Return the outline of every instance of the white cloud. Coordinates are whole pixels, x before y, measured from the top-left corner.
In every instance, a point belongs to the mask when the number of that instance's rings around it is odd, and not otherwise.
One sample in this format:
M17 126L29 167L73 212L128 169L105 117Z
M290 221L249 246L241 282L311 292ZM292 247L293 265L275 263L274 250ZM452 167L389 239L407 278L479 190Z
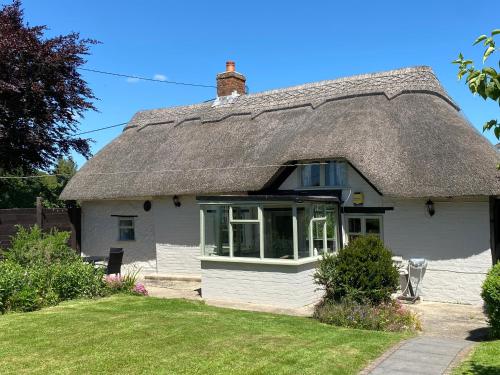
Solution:
M140 79L136 78L129 77L126 79L127 83L136 83L140 81L138 80Z
M154 79L162 81L166 81L167 79L168 78L164 75L162 74L158 74L158 73L154 75L153 78Z

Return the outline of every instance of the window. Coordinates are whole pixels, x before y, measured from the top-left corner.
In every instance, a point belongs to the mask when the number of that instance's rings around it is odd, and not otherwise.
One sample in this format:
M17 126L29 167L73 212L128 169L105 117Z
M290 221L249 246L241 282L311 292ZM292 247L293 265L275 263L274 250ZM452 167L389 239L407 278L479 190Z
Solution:
M118 224L119 230L119 241L131 241L135 240L135 222L133 217L121 217Z
M293 259L293 211L292 207L264 207L264 226L265 230L264 247L264 258Z
M312 187L321 186L321 164L310 164L302 166L301 177L301 185L304 187Z
M201 233L200 233L202 252L203 256L218 256L269 259L296 259L310 257L337 250L338 228L337 222L338 216L337 206L330 204L314 204L300 203L300 204L276 202L257 205L234 205L202 204L200 212L201 222Z
M347 172L346 163L341 161L329 161L325 166L325 186L346 186L347 182Z
M358 217L347 217L347 236L349 241L350 241L362 235L376 235L382 238L382 218L378 216L362 216Z
M326 162L312 162L309 164L302 166L300 172L301 179L300 183L301 187L340 187L347 186L347 163L343 161L330 161Z
M228 230L229 216L229 206L217 206L208 208L205 211L205 220L204 222L205 226L204 230L205 236L205 249L206 255L229 256L229 234Z

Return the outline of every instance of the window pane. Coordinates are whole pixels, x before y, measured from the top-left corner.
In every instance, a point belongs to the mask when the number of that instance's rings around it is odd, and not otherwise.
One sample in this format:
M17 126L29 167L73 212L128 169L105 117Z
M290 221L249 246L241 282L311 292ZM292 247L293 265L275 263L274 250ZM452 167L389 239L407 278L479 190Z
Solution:
M132 227L133 225L133 220L131 219L120 219L119 225L121 226L119 227Z
M258 211L257 207L253 206L249 206L235 207L233 205L233 220L257 220L258 218Z
M351 233L360 233L362 232L361 227L361 219L359 218L348 218L348 232Z
M336 208L331 206L327 208L326 212L327 240L327 252L335 252L337 249L337 217L338 219Z
M310 257L309 250L309 233L310 211L310 207L297 207L297 218L298 250L298 254L299 258Z
M267 258L293 259L293 225L292 220L293 216L292 212L292 208L264 208L264 220L265 236L264 257Z
M301 172L302 186L306 187L319 186L320 186L320 167L322 167L318 164L312 164L310 165L306 165L302 167Z
M317 204L312 206L313 208L313 217L316 218L324 218L326 215L326 206L321 204Z
M119 233L119 240L123 241L127 241L134 240L135 238L134 229L132 228L120 228Z
M366 230L366 234L380 234L380 222L379 218L366 218L365 220Z
M347 186L347 166L345 162L337 161L331 161L326 164L325 169L325 182L327 186Z
M234 257L260 257L259 232L259 227L258 223L232 223L233 231L233 253Z
M212 207L205 210L205 255L208 256L229 256L229 249L228 212L228 206Z

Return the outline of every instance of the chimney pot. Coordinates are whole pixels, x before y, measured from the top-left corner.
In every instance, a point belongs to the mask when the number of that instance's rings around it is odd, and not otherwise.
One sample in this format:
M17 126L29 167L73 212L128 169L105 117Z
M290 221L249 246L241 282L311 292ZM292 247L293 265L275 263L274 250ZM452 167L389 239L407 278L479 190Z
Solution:
M226 64L226 71L229 72L234 72L235 70L235 62L233 61L227 61Z
M245 84L246 80L245 76L235 71L235 61L226 61L226 71L222 73L217 74L217 96L222 97L232 95L234 91L239 95L244 95L246 90L245 89Z

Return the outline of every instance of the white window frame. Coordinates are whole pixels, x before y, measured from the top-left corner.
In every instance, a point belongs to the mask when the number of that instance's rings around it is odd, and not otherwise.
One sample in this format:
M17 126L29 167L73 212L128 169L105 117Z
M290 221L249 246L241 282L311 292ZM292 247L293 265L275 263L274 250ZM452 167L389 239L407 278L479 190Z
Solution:
M200 205L200 248L202 257L208 257L205 247L205 210L210 206L219 206L224 205L229 207L228 233L229 241L229 256L220 256L220 258L228 258L242 260L270 260L275 258L265 258L264 212L264 205L261 203L246 203L246 204L227 202L221 203L217 202L205 203L205 202ZM259 225L259 258L251 257L234 257L233 225L239 224L252 224ZM314 222L323 221L323 252L327 252L328 247L327 228L327 216L315 218L311 216L309 227L309 258L314 258L318 256L314 252L312 226ZM305 205L293 203L289 205L292 209L293 251L293 260L298 262L299 258L297 207ZM257 207L258 213L257 219L234 219L233 214L233 207ZM341 236L339 229L338 214L335 218L335 234L336 250L339 246L339 236ZM272 207L274 204L266 204L265 207ZM274 205L282 207L284 203ZM336 210L340 210L337 204Z
M118 241L123 242L135 241L136 239L135 219L137 219L133 216L121 216L119 217L118 218ZM121 229L132 229L133 231L133 239L122 239L121 236ZM122 226L121 223L122 220L131 220L133 225L129 226Z
M366 230L366 219L370 219L375 218L379 220L380 228L380 232L378 235L383 242L384 238L383 233L384 235L383 216L381 215L359 214L350 214L345 216L345 231L344 229L345 234L344 243L348 244L350 235L358 235L360 236L367 235ZM361 232L354 233L349 231L349 219L361 219Z
M303 164L306 165L300 165L297 175L298 175L298 184L299 188L305 190L318 189L322 189L326 188L330 189L335 188L340 189L340 188L344 189L349 187L348 176L348 163L346 160L338 159L330 159L332 160L320 161L311 161ZM346 169L346 178L345 185L326 185L326 167L328 164L328 162L338 162L343 163ZM304 186L302 177L304 169L309 165L316 165L319 164L320 170L320 186Z

